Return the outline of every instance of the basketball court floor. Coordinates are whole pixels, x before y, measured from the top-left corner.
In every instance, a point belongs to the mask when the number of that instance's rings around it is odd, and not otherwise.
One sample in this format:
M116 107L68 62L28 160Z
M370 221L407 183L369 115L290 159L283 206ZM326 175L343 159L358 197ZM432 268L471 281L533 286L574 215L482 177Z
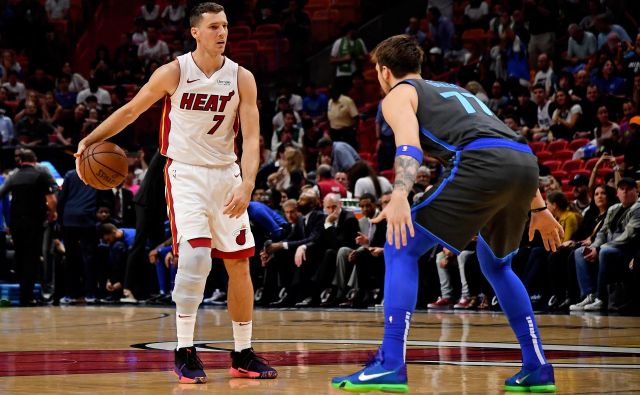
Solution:
M209 377L207 385L178 384L172 372L175 326L174 309L167 307L99 307L69 306L64 307L14 308L0 309L0 394L216 394L340 394L328 384L332 376L355 372L377 346L382 334L382 311L306 310L257 310L254 319L254 347L280 371L276 380L231 379L227 374L229 363L228 352L233 346L230 322L225 309L207 308L199 310L196 340ZM501 313L437 313L417 312L414 317L408 350L410 393L431 394L503 394L502 381L519 369L519 349L504 317ZM555 366L558 394L623 394L640 393L640 318L583 314L579 315L539 315L539 324L548 357Z

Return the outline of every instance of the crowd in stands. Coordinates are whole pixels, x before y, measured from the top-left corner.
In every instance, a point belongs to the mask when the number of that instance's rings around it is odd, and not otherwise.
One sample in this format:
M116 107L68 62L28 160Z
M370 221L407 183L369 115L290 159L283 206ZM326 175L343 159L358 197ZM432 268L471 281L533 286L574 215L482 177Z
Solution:
M566 231L561 249L548 253L537 237L530 241L526 232L513 264L537 309L557 311L600 310L637 312L640 302L632 288L637 283L640 248L640 207L637 182L640 178L640 29L633 15L640 15L638 2L619 0L550 0L489 1L430 0L421 13L407 17L406 29L384 33L412 35L424 48L423 78L455 83L466 88L528 143L540 161L540 187L549 208ZM314 27L335 1L224 1L230 21L228 55L255 73L260 91L260 167L249 213L257 249L250 263L256 302L264 306L365 307L383 303L385 222L371 222L384 206L392 189L395 148L392 131L384 121L379 104L381 96L376 73L369 61L366 37L359 37L360 11L338 24L342 31L320 39ZM185 30L185 17L192 2L145 0L113 54L106 46L98 46L88 74L77 73L68 59L73 43L62 40L51 21L69 19L64 0L23 1L7 3L0 26L8 30L16 20L8 18L17 3L42 18L32 36L4 43L0 68L0 131L3 149L19 156L44 147L73 151L76 144L109 114L130 99L156 68L194 47ZM106 192L89 192L72 171L66 174L58 198L57 220L48 224L45 262L65 268L56 272L54 300L63 303L127 302L170 303L171 283L180 260L172 255L170 233L166 231L161 158L152 147L137 147L126 134L116 142L130 150L130 174L122 186ZM432 309L499 309L499 304L481 273L472 243L458 256L440 246L422 257L420 305ZM322 43L330 47L331 86L318 86L309 79L304 59ZM409 200L417 203L438 180L444 165L426 155ZM222 264L214 259L204 303L220 304L225 302L226 279ZM4 243L0 243L0 275L11 279ZM47 269L41 272L43 289L54 280ZM47 56L35 53L45 40L50 48ZM273 70L287 70L287 76L273 79ZM259 46L261 38L275 46Z

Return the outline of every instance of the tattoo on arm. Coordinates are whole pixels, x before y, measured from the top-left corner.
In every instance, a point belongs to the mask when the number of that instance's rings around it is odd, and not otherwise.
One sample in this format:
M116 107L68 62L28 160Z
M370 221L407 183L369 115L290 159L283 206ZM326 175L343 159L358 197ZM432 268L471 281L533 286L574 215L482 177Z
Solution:
M394 167L395 171L394 190L401 190L406 192L410 192L415 182L418 169L420 165L417 160L409 156L400 155L395 158Z

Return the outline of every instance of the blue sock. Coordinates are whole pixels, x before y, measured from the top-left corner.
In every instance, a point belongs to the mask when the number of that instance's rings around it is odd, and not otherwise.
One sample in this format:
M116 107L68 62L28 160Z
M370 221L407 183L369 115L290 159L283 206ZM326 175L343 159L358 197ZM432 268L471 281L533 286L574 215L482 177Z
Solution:
M477 252L481 270L494 289L501 306L520 344L522 355L523 369L528 370L533 370L546 363L540 337L528 294L522 282L511 269L511 259L514 253L510 254L503 258L497 258L485 240L479 234L477 244Z
M408 245L398 250L393 246L386 244L384 252L385 262L384 311L385 322L383 342L381 348L384 358L383 367L390 370L396 369L405 363L406 341L408 335L411 317L416 305L418 285L418 258L435 245L435 241L416 230L416 237L408 239Z

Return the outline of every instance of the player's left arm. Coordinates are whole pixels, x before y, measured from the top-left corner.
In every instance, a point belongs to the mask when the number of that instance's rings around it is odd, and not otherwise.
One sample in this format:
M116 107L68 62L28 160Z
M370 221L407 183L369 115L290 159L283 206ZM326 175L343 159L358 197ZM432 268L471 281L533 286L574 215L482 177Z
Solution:
M238 218L246 211L255 185L255 181L259 165L259 114L257 104L257 89L255 79L251 72L240 66L238 72L238 86L240 101L238 110L239 114L243 140L243 145L241 162L242 178L242 182L238 187L234 188L233 192L224 208L223 213L233 218Z

